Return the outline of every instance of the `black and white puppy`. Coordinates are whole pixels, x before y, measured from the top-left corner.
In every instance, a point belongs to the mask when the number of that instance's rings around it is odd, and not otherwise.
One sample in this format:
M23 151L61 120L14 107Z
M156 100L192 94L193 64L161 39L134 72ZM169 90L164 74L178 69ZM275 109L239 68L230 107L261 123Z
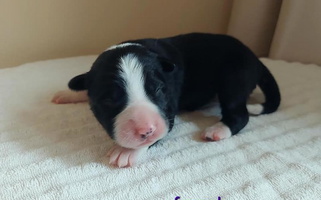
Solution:
M223 35L196 33L193 33L160 39L145 39L128 41L111 47L102 53L93 64L89 72L74 77L69 83L69 88L78 92L65 91L59 92L53 97L53 102L58 104L79 102L89 100L92 111L97 119L117 145L109 151L110 163L120 167L130 166L134 164L138 155L170 132L174 124L174 118L180 112L197 110L210 103L217 96L220 103L222 117L221 121L209 127L202 132L202 139L210 141L215 141L227 138L237 133L248 123L249 113L257 115L270 113L276 111L280 103L280 93L277 83L269 71L249 48L236 39L229 36ZM247 99L258 84L265 95L265 103L247 106Z

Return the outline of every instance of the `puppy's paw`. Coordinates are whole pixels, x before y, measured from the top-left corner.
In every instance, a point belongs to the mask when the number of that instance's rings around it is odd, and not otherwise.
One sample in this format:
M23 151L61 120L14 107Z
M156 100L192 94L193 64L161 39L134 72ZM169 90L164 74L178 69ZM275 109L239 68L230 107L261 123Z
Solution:
M209 141L218 141L227 138L231 137L232 134L231 133L230 129L224 123L220 122L219 122L214 125L205 129L202 133L202 139Z
M122 147L116 144L111 148L107 154L110 158L109 164L120 168L123 167L130 167L134 165L137 161L140 156L140 154L145 153L148 148L149 147L145 147L138 149L130 149Z
M262 104L247 104L246 106L249 113L250 114L256 116L262 114L262 113L264 110L264 108Z
M87 91L82 91L76 92L69 90L63 90L65 91L60 91L55 94L51 101L52 102L56 104L63 104L72 103L83 102L88 100Z

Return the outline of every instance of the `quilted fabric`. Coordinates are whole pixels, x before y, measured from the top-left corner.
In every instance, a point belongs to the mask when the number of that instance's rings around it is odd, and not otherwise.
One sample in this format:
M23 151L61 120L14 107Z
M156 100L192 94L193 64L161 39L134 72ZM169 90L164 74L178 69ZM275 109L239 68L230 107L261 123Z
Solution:
M239 134L228 139L217 142L202 142L199 136L200 130L220 119L216 108L182 115L177 119L175 128L162 142L151 148L136 166L131 168L114 168L109 165L106 153L113 143L97 122L86 103L62 105L51 104L50 100L56 91L65 89L69 79L88 70L96 56L85 56L72 58L44 61L26 64L18 67L0 70L0 199L46 199L51 200L64 199L121 199L138 200L151 199L172 200L176 199L187 200L221 199L226 200L256 199L261 200L281 199L292 200L303 199L316 200L321 199L321 68L317 66L262 59L275 76L281 88L282 102L280 109L273 114L251 117L248 125ZM256 90L252 99L261 100L263 95Z

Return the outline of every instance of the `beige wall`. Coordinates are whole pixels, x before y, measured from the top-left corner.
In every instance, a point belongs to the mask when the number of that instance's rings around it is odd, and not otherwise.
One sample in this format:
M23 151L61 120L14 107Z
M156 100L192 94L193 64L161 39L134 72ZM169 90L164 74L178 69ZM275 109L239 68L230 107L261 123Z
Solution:
M257 56L266 56L269 54L270 46L278 19L279 13L281 7L282 1L278 0L236 0L233 4L227 34L231 35L238 38L247 45L251 49L255 52Z
M96 54L104 50L108 46L125 40L146 37L160 37L195 31L202 32L226 33L231 8L232 0L96 0L92 1L86 0L34 0L30 1L20 0L0 0L0 68L13 66L32 61L55 58L91 54Z
M321 15L320 11L321 7L321 0L283 0L282 7L280 15L275 33L271 47L270 55L269 56L274 59L281 59L289 61L297 61L305 63L313 63L321 65Z

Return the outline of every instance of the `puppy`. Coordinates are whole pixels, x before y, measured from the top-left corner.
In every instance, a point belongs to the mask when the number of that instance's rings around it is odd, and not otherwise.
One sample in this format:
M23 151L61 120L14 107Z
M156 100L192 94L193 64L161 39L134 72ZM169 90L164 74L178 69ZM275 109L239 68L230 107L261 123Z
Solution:
M69 81L69 88L75 92L67 91L57 92L52 101L57 104L68 103L74 103L88 100L94 115L109 135L117 144L109 151L110 163L119 167L125 167L132 166L136 161L140 153L146 151L148 147L164 137L170 132L174 124L174 118L180 112L197 110L210 103L217 96L221 107L221 121L205 129L202 133L202 139L209 141L216 141L224 139L238 133L248 122L250 113L255 115L271 113L277 110L281 99L278 85L269 71L254 54L251 50L235 38L225 35L198 33L192 33L161 39L145 39L129 41L110 47L99 56L93 64L89 72L77 76ZM247 106L246 102L250 94L258 84L265 95L265 103Z

